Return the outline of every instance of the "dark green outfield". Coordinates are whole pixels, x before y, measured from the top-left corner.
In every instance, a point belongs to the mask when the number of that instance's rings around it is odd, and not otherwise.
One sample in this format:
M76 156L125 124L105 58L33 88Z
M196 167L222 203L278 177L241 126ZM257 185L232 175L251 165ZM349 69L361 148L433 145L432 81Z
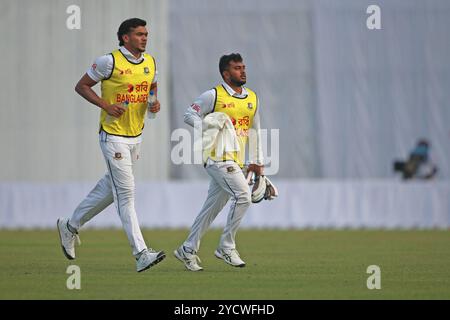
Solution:
M173 257L172 252L185 238L188 230L145 230L144 235L149 245L165 250L168 256L162 263L142 273L135 273L135 266L125 234L120 230L87 230L81 232L82 246L77 248L77 260L67 261L61 251L56 230L39 231L0 231L0 299L268 299L272 300L283 299L450 299L450 231L379 231L245 230L240 231L237 238L241 257L248 263L245 268L233 268L214 257L213 253L220 234L220 230L211 230L205 235L199 254L205 271L196 273L186 271L181 263ZM81 290L67 290L66 285L66 267L76 263L81 269ZM378 265L381 269L381 290L368 290L366 286L367 275L366 270L369 265Z

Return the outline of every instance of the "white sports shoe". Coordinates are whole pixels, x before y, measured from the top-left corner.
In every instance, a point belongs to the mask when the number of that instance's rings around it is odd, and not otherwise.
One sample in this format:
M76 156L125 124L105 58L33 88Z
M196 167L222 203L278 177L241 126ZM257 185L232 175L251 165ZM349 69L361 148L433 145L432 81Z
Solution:
M70 260L75 259L75 241L77 241L80 246L81 242L77 233L73 233L69 230L67 226L69 219L65 218L58 218L57 223L57 228L59 232L60 240L64 255Z
M245 262L241 259L237 250L235 249L224 249L218 248L214 253L216 257L225 261L226 263L236 267L245 267Z
M143 252L137 260L136 262L136 266L137 272L141 272L146 270L162 261L166 256L164 252L165 251L156 251L152 248L148 248Z
M196 255L194 251L190 253L186 251L184 246L182 245L176 250L174 252L175 257L182 262L183 262L186 268L191 271L201 271L204 269L197 263L201 263L201 262L200 258Z

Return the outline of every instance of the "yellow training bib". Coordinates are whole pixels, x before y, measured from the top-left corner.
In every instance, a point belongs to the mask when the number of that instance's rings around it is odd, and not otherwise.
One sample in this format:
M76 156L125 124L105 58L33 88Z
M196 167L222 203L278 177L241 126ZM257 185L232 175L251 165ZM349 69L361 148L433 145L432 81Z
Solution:
M210 158L216 161L231 160L235 161L240 167L244 167L245 157L245 149L249 134L249 130L252 126L253 120L257 107L257 96L255 92L247 88L246 89L248 93L247 97L241 98L234 97L229 94L222 85L218 85L214 89L216 92L216 100L213 112L221 112L227 114L230 118L234 126L238 140L240 149L240 152L228 152L223 157L219 158L215 156L215 150L211 150Z
M111 53L113 60L113 70L110 78L102 80L101 87L101 94L103 99L110 104L123 104L128 102L127 109L119 118L112 117L104 110L101 111L100 120L100 128L110 134L128 137L135 137L140 135L144 126L145 117L149 92L155 73L156 68L154 58L148 54L144 54L144 59L139 63L133 63L127 60L120 50L116 50Z

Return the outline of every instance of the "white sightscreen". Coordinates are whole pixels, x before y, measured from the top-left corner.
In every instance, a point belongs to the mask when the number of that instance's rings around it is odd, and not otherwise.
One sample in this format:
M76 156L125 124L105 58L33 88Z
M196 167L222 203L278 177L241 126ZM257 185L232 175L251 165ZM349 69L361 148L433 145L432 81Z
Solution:
M223 53L240 52L244 57L248 73L248 86L259 93L263 128L280 130L279 173L272 180L280 187L280 199L252 206L242 225L249 227L342 227L429 228L449 226L450 130L450 39L449 35L450 0L405 0L375 1L381 10L381 30L368 30L366 8L374 2L363 0L244 1L200 0L69 1L63 0L1 0L0 5L0 31L2 52L0 86L0 228L51 227L59 215L68 216L106 170L97 139L99 110L74 93L74 86L96 57L115 49L117 45L116 33L120 22L133 16L148 20L150 33L148 51L156 57L159 73L159 97L163 106L156 121L146 125L141 157L136 168L138 214L144 227L188 227L206 196L207 183L195 179L208 179L202 166L171 164L170 154L175 143L169 140L174 130L188 127L183 122L184 109L201 93L221 81L218 69L218 59ZM427 138L432 142L432 157L440 168L439 177L441 181L404 183L392 177L392 160L406 157L419 136ZM81 7L81 30L66 29L67 8L70 4ZM121 224L111 205L91 226L117 226ZM226 215L223 211L216 223L221 224Z

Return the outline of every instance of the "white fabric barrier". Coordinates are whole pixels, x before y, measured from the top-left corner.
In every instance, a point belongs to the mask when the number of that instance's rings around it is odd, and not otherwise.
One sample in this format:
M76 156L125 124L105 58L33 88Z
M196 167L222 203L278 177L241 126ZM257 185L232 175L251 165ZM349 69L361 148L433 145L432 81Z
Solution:
M308 181L290 180L278 181L274 180L280 192L279 198L273 201L265 201L251 206L242 223L242 228L399 228L403 229L418 228L438 228L442 229L450 227L450 181L441 182L414 182L406 183L390 180L352 181L334 181L318 180ZM74 209L94 184L78 183L56 183L52 184L22 183L0 183L0 229L31 228L54 228L58 216L70 216ZM207 181L191 182L149 182L137 184L136 207L141 226L149 228L186 228L190 226L206 197L208 185ZM112 205L84 226L97 228L112 227L121 227L120 221ZM213 226L222 227L226 219L228 205L219 215Z

